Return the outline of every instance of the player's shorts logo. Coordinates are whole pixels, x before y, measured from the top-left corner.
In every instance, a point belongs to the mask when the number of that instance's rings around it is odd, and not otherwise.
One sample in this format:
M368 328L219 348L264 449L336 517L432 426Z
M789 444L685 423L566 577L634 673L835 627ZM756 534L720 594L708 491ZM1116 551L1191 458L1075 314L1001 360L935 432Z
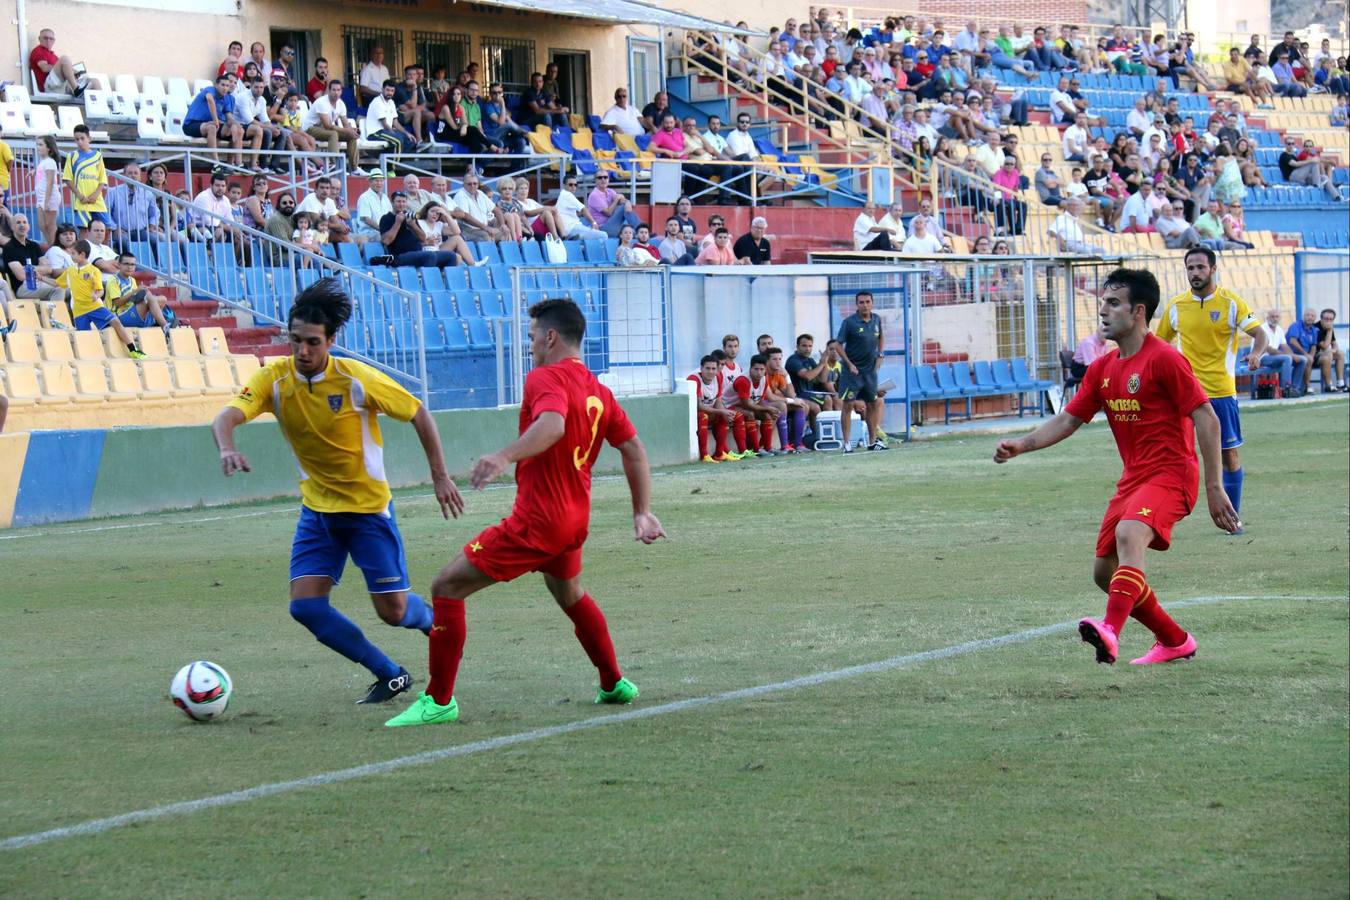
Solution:
M344 398L342 394L331 394L326 397L331 410L335 413L339 412L342 407Z
M1141 380L1138 373L1134 373L1130 377L1127 383L1127 389L1129 393L1137 393L1140 387Z

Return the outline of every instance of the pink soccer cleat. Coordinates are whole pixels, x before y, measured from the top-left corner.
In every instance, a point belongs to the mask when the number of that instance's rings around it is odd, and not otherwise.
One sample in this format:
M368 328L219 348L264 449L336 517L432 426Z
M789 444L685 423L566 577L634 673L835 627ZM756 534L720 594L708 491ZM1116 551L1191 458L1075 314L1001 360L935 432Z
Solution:
M1118 653L1118 636L1103 623L1089 618L1085 618L1079 621L1079 632L1083 641L1093 646L1096 651L1096 659L1098 663L1112 664L1116 661Z
M1156 642L1148 653L1143 656L1130 661L1130 665L1146 665L1194 658L1197 651L1197 643L1193 636L1188 633L1185 641L1177 647L1169 648L1160 642Z

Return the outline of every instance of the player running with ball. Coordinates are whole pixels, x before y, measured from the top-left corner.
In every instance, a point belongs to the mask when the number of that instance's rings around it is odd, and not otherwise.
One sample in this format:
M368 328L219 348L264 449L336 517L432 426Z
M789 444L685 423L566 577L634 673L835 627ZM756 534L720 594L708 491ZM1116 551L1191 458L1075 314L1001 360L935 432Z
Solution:
M1197 435L1204 464L1206 497L1211 517L1218 527L1230 533L1237 525L1237 515L1224 489L1221 472L1220 423L1196 377L1182 355L1147 329L1160 301L1158 282L1150 272L1118 268L1106 278L1099 311L1102 335L1119 346L1091 363L1079 389L1063 411L1026 437L1001 441L993 457L996 463L1059 443L1104 409L1123 462L1123 472L1102 522L1097 541L1094 580L1108 595L1104 620L1082 619L1078 627L1083 640L1095 648L1098 663L1116 662L1119 634L1131 615L1155 633L1156 642L1148 653L1130 662L1137 666L1194 657L1197 642L1164 611L1144 577L1146 549L1168 550L1172 527L1192 510L1196 499L1198 474L1195 450Z
M428 632L432 626L432 611L410 587L406 561L384 470L378 413L413 424L428 460L435 494L445 518L460 514L464 503L446 470L436 423L419 401L387 376L364 364L330 355L337 333L352 314L352 302L335 279L325 277L295 297L288 324L292 354L259 369L219 415L212 426L225 476L251 471L249 460L235 448L233 436L236 427L266 411L274 414L300 470L301 507L290 560L290 613L321 643L370 671L377 679L360 703L381 703L410 688L411 675L366 638L359 627L329 604L330 591L339 583L348 554L362 572L376 612L386 624Z
M580 583L582 552L589 526L591 471L605 440L619 450L632 498L635 538L647 545L666 535L658 519L650 511L650 476L645 449L628 417L605 386L586 368L579 355L587 321L571 300L550 298L529 308L532 369L526 378L519 422L520 437L500 450L477 460L470 476L473 486L480 489L516 463L517 496L510 516L479 534L445 567L433 582L434 625L429 639L431 682L411 707L384 724L393 727L453 722L460 715L453 690L466 639L465 598L494 583L510 581L530 571L540 571L553 598L575 625L575 634L599 674L600 685L595 703L632 703L639 689L621 674L604 615Z

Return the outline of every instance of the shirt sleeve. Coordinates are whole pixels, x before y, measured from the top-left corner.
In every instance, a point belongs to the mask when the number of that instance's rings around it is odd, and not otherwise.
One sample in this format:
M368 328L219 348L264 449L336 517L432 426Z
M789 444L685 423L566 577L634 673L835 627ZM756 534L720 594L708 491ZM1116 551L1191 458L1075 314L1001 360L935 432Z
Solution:
M612 393L607 390L603 394L603 399L610 413L605 435L605 439L611 446L618 447L637 436L637 431L626 413Z
M422 405L420 401L394 380L377 370L366 368L355 375L364 389L369 408L403 422L410 421L417 413Z
M1095 360L1088 368L1076 392L1064 409L1069 415L1083 422L1089 422L1102 407L1102 399L1100 393L1100 375L1102 366Z
M247 382L226 405L243 411L246 422L265 412L272 412L272 393L275 376L270 367L264 367L254 372Z
M1252 336L1261 327L1261 323L1245 300L1240 297L1234 297L1236 327Z
M1170 343L1176 336L1176 332L1173 328L1171 322L1171 312L1174 305L1174 301L1168 301L1164 305L1161 311L1156 332L1157 337L1166 342Z
M561 381L546 368L533 369L527 376L523 396L523 404L529 407L535 419L544 412L555 412L566 417L569 403L566 391Z
M747 376L738 376L733 383L733 387L738 397L742 400L750 400L751 385Z

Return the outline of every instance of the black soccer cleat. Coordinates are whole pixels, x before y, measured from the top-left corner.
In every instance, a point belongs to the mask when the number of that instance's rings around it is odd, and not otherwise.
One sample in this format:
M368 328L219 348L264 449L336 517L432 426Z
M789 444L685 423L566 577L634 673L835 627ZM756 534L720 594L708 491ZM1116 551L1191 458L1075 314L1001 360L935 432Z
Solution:
M359 704L372 704L385 702L410 689L413 682L410 674L406 669L401 667L399 673L392 678L378 680L372 685L363 699L356 702Z

